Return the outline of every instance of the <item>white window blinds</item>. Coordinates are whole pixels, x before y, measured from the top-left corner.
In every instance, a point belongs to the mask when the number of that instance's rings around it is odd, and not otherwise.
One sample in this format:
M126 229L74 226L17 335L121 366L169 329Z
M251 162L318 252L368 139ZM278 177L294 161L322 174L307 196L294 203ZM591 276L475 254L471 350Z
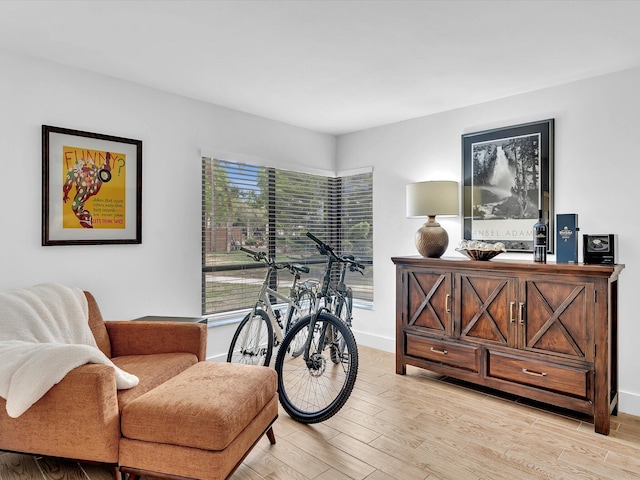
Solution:
M368 172L336 178L203 157L202 196L202 304L203 314L219 313L247 308L254 303L265 273L263 264L255 262L240 250L240 246L263 252L281 262L296 262L308 264L311 269L309 278L321 278L325 259L317 254L314 243L304 235L309 231L344 254L350 253L366 265L365 275L351 274L347 282L353 289L355 298L364 301L373 302L372 241L373 218L372 213L372 173ZM283 286L289 284L288 273L278 280Z

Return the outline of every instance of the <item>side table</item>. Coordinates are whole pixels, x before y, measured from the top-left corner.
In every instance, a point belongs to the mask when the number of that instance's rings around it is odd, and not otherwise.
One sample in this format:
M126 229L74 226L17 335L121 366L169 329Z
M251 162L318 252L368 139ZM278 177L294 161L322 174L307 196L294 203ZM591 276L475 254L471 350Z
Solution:
M139 318L134 319L134 321L146 321L169 322L175 322L196 323L200 323L207 324L209 320L205 317L191 317L169 316L144 316Z

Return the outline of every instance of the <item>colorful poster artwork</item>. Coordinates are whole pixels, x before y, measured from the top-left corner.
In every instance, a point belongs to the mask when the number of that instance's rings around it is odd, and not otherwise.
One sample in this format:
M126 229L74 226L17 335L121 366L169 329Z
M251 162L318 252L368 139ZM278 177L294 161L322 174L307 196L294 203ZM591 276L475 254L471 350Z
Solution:
M126 229L126 154L102 151L70 146L63 146L62 169L63 229L85 228L106 229Z

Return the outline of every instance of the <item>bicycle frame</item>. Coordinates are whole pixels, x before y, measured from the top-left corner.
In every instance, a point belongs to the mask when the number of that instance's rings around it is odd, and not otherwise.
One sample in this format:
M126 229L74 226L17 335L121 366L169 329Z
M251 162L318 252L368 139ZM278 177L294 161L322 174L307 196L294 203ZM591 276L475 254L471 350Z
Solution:
M284 321L288 321L291 317L291 310L296 310L301 313L300 307L296 304L296 299L292 296L287 296L269 287L269 279L272 273L276 269L269 267L263 283L259 293L258 299L252 308L251 312L254 316L256 309L261 308L267 313L273 328L274 333L278 342L281 342L283 338L282 328L287 325L280 326L274 308L274 303L271 302L271 297L274 297L282 303L287 305ZM291 290L294 291L300 276L296 274L294 280Z
M307 231L307 236L312 239L316 243L321 254L327 256L327 263L323 277L321 289L317 296L318 300L325 300L322 307L320 301L316 302L315 310L311 315L309 326L309 334L306 340L304 350L304 359L308 367L312 368L313 364L313 360L310 355L310 351L311 343L318 319L322 311L334 314L328 306L334 299L330 294L330 289L337 296L336 301L342 303L343 309L346 302L344 295L347 290L344 280L348 266L355 271L361 271L364 267L354 260L353 256L345 256L339 257L334 253L332 248L325 244ZM335 263L341 263L339 278L337 288L333 289L330 288L332 269ZM327 332L328 325L324 324L323 329L320 333L320 337L318 345L318 351L323 351L328 340L333 341L328 339Z

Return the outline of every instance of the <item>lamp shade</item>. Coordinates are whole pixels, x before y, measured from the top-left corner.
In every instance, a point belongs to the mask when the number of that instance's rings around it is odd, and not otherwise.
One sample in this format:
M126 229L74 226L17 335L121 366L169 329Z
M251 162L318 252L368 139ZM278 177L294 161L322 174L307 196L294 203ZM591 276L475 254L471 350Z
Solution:
M411 218L432 216L439 215L459 215L458 188L458 182L452 181L425 181L406 185L406 194L407 217Z

